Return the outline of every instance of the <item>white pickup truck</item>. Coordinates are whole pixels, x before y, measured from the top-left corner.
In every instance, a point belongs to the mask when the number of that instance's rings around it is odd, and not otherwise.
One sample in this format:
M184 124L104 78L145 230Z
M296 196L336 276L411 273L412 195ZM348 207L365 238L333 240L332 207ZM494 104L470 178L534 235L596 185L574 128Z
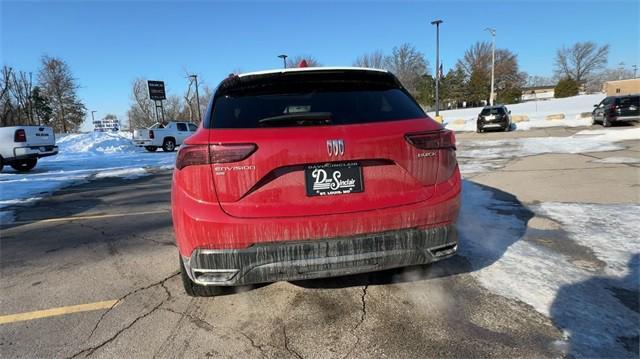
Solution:
M197 126L195 124L188 122L180 122L172 121L165 125L157 123L146 129L135 129L133 135L133 143L139 147L144 147L147 151L154 152L160 147L166 152L170 152L174 151L176 147L182 144L185 139L193 134L197 130Z
M41 126L14 126L10 127L0 127L0 172L6 164L18 171L25 172L31 170L36 166L38 158L55 155L58 153L58 148L55 144L55 135L51 127Z

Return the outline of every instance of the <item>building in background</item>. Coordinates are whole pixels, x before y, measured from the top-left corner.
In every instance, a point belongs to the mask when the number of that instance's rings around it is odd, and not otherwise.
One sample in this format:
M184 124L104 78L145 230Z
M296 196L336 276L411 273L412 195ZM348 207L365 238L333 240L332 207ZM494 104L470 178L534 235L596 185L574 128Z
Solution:
M637 79L632 79L612 81L608 81L603 84L603 92L605 92L607 96L611 96L632 94L636 94L640 93L640 78L635 78Z
M555 90L555 86L537 86L535 87L530 87L522 89L522 95L521 100L522 102L531 101L546 100L554 98Z
M112 132L119 131L120 127L120 123L116 116L112 115L108 115L103 118L104 119L96 120L93 123L95 132Z

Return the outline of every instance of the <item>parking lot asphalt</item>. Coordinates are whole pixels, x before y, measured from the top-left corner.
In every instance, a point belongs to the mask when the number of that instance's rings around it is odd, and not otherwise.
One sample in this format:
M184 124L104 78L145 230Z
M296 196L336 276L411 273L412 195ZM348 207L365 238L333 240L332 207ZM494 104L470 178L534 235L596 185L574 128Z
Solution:
M32 205L15 209L15 223L2 228L0 236L0 357L34 358L39 357L144 357L183 358L234 357L304 358L387 357L557 357L567 353L561 344L563 333L551 320L525 303L489 292L473 276L469 258L460 255L432 265L345 277L241 287L214 298L189 298L183 292L178 271L178 257L173 238L169 199L171 172L161 171L136 180L102 179L66 188ZM516 208L547 200L592 203L638 203L639 166L627 164L595 164L585 157L602 158L616 152L601 154L547 154L513 159L488 172L465 175L466 179L515 202ZM517 133L463 134L458 137L462 147L465 140L528 136L569 136L576 129L548 129ZM640 141L627 141L620 154L637 157L640 152Z

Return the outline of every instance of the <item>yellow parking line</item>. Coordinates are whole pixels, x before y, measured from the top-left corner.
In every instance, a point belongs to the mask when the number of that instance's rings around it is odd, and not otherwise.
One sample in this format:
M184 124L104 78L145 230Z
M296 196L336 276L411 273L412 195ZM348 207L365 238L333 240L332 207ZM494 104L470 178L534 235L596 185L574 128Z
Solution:
M163 210L161 211L152 211L138 212L126 213L108 214L96 215L74 216L64 217L44 219L40 220L22 221L18 221L12 222L9 224L17 224L40 223L46 223L67 221L76 220L98 219L105 218L121 217L128 216L145 215L152 214L169 213L169 210Z
M0 316L0 325L5 324L38 319L74 313L99 310L102 309L108 309L113 307L117 304L118 300L107 300L93 303L70 306L49 309L15 314Z

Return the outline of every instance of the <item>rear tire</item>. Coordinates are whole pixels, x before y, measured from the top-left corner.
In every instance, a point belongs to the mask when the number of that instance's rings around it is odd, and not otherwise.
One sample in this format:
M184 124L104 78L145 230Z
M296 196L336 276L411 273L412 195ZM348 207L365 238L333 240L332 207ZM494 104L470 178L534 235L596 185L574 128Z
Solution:
M155 152L157 150L157 146L145 146L145 149L149 152Z
M193 297L210 297L218 295L222 292L222 287L214 286L205 286L199 285L193 282L189 277L187 273L183 263L182 258L178 259L180 260L181 277L184 289L187 295Z
M4 160L0 155L0 172L1 172L4 166Z
M175 141L172 139L165 139L162 147L164 152L171 152L175 151Z
M33 158L31 159L22 160L11 163L11 167L17 171L22 172L27 172L34 168L35 167L37 163L37 159Z

